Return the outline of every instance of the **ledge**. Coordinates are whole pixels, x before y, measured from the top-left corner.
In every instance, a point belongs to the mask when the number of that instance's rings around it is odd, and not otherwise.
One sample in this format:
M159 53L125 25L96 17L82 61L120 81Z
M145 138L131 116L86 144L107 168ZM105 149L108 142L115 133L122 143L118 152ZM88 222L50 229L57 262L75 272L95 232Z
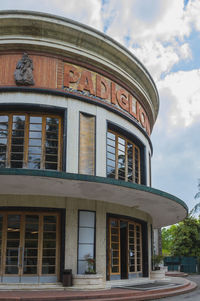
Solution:
M15 194L20 195L46 195L78 198L102 201L126 206L138 209L150 214L153 219L154 227L159 227L169 225L177 222L183 219L187 216L188 208L186 204L180 199L172 195L160 190L142 185L127 182L103 177L53 171L41 170L20 169L2 168L0 170L0 182L1 184L0 195L11 195Z

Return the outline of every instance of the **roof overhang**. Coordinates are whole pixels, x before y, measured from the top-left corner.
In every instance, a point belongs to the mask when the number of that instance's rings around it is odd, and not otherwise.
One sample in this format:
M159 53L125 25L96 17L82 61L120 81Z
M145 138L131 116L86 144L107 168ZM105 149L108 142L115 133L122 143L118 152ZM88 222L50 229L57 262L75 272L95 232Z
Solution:
M0 180L1 186L0 195L40 195L47 196L68 197L86 199L101 201L127 206L145 212L151 216L153 221L153 227L158 228L176 223L184 219L187 215L188 207L183 201L172 195L150 187L102 177L91 176L61 172L21 169L0 169Z

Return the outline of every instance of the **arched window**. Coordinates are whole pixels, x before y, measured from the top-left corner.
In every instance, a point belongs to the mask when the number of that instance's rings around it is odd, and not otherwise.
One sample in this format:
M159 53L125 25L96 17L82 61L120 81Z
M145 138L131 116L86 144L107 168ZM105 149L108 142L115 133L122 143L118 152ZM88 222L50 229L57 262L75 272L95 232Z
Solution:
M0 167L17 168L44 169L57 170L61 170L61 120L60 116L37 113L4 113L0 114Z
M138 146L137 146L131 141L122 135L108 129L107 136L107 177L118 179L139 184L141 183L140 159L140 150Z

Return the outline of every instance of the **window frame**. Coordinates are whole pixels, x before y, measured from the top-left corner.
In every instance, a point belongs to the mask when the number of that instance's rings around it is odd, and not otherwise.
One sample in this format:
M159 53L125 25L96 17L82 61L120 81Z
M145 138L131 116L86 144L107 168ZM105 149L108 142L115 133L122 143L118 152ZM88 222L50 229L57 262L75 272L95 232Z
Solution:
M134 183L141 184L142 173L141 170L141 150L139 146L130 139L118 132L109 128L107 128L106 139L106 175L108 178L108 152L109 154L108 147L108 134L109 132L115 135L115 177L113 177L117 180L121 180L119 178L119 171L118 164L119 160L118 158L119 142L119 138L123 139L125 142L125 176L124 181ZM128 181L128 156L127 145L128 143L132 144L134 147L133 154L132 167L132 171L134 171L133 179L132 181ZM135 164L135 159L136 161L135 154L135 149L137 149L138 153L138 182L135 181L135 174L136 172L134 168Z
M41 134L42 132L41 143L41 166L36 170L48 170L61 171L63 166L62 165L62 152L63 142L62 138L64 119L61 114L54 114L51 112L44 113L39 110L33 110L28 111L22 110L11 110L9 111L3 110L0 112L0 116L8 116L8 133L6 153L5 168L10 168L11 164L11 158L12 136L12 131L13 117L18 115L25 116L25 122L24 135L23 140L24 138L23 159L23 166L20 168L28 168L28 157L29 137L30 121L30 117L42 117L42 129ZM47 140L45 136L46 132L46 118L56 118L59 120L58 129L58 145L57 158L58 156L57 163L57 169L45 169L45 144Z
M80 238L80 234L79 230L82 228L88 228L93 229L94 233L93 232L94 237L93 250L93 258L91 259L94 259L94 270L96 273L96 211L90 210L80 210L82 209L78 210L78 222L77 245L77 274L81 274L79 272L79 261L86 261L86 260L79 258L79 248L81 244L83 245L84 243L80 243L79 244ZM94 215L94 227L82 226L81 228L80 223L80 216L81 212L86 212L93 213ZM88 244L89 243L85 243L86 244Z

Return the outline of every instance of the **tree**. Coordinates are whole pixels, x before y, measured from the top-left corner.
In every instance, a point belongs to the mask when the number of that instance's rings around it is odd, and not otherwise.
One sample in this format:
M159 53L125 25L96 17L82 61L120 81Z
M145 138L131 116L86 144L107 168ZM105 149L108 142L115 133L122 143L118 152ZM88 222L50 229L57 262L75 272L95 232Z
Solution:
M191 216L188 216L185 220L175 225L172 225L170 228L162 230L163 248L163 252L164 254L164 250L168 250L169 254L173 256L200 256L200 219L197 219Z
M198 203L197 203L191 211L190 214L192 214L197 213L200 209L200 202ZM195 200L200 198L200 179L198 179L198 184L197 188L198 186L198 191L195 195L195 197L194 195Z
M174 235L174 230L176 227L176 225L172 225L171 227L167 228L162 228L161 232L162 240L162 254L165 255L171 255L172 242Z

